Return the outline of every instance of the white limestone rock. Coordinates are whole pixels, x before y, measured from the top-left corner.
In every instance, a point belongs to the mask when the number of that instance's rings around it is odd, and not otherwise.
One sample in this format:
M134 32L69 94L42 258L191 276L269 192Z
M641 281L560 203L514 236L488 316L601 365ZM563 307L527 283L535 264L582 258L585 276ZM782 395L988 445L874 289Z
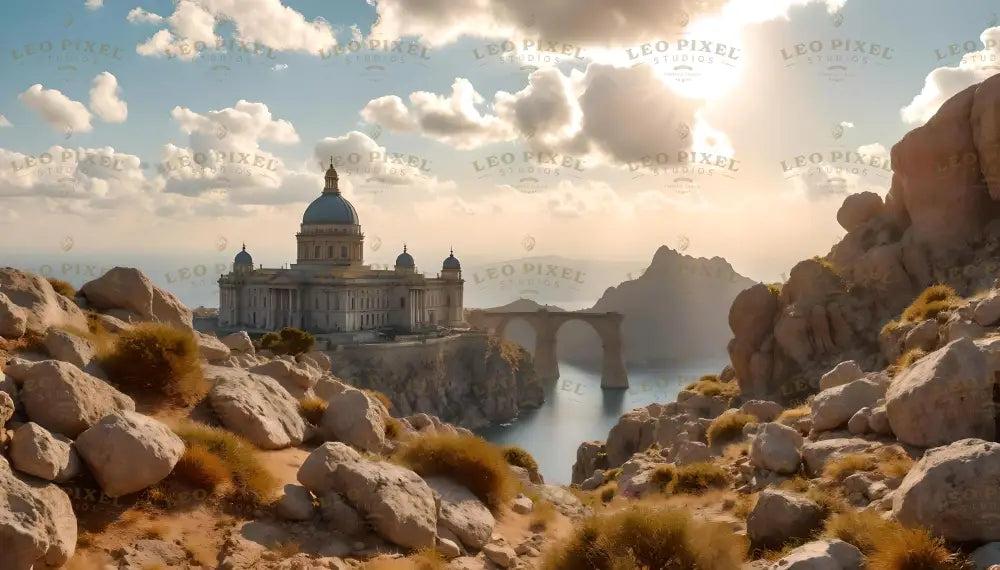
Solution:
M73 442L66 437L51 433L41 426L33 422L27 422L14 431L11 443L10 456L14 469L48 481L65 482L79 474L82 466L78 455L72 447Z
M756 435L751 443L749 455L751 463L755 466L767 470L785 474L792 474L798 471L802 458L801 452L803 445L803 438L796 429L776 423L765 423L760 426Z
M46 335L43 344L48 354L57 360L72 364L82 369L92 361L96 353L96 348L92 342L88 340L62 330L50 329Z
M363 450L375 453L381 452L385 445L385 412L379 403L375 402L360 390L351 388L331 398L319 426L321 432L327 439L340 441Z
M833 430L845 425L856 412L862 408L874 406L876 401L885 395L885 387L875 381L867 379L860 379L822 391L816 395L811 405L812 429L816 431L826 431Z
M307 424L300 412L298 402L276 381L269 377L251 373L241 369L207 365L203 367L207 379L213 383L209 396L209 401L213 409L227 428L245 437L257 446L266 449L281 449L300 444L305 440Z
M426 477L425 482L440 498L441 508L437 522L452 532L466 547L477 550L481 548L489 541L496 523L495 518L483 503L465 487L445 477Z
M849 383L864 377L864 373L858 364L854 360L849 360L840 363L821 377L819 385L820 390L826 390L831 388Z
M0 455L0 546L0 568L15 570L27 570L49 566L62 566L74 555L77 538L77 523L69 497L64 491L55 485L17 477L4 457Z
M767 570L862 570L866 567L864 555L855 546L838 539L809 542L793 550L770 566Z
M201 357L211 362L224 360L229 358L231 353L230 349L224 343L214 336L195 331L195 339L197 343Z
M4 293L0 292L0 337L11 339L16 339L22 337L26 332L28 320L26 311L21 307L13 303Z
M21 359L15 359L7 364L5 372L16 381L21 383L20 398L30 420L51 431L73 438L105 416L119 410L135 411L134 401L105 382L66 362L49 360L34 363Z
M130 411L120 411L107 416L79 435L75 442L76 449L88 466L104 492L110 497L118 497L139 491L154 485L169 475L186 450L183 440L164 424L152 418Z
M254 355L255 351L253 343L246 331L240 331L221 338L220 341L228 347L233 352Z
M775 549L793 539L803 539L822 526L823 518L821 507L813 501L789 492L770 489L766 489L759 494L757 502L747 519L747 534L754 548Z
M0 268L0 292L8 301L0 301L0 329L7 328L0 331L0 336L8 336L3 333L15 333L22 327L19 323L23 317L25 330L43 334L50 328L61 326L87 330L87 322L83 311L71 300L55 292L51 285L44 277L8 267ZM11 305L20 307L20 311L13 309ZM7 338L17 338L22 335L13 335Z
M154 285L147 276L136 268L115 267L97 279L84 283L79 292L95 308L102 312L112 309L123 309L134 313L145 321L158 322L193 332L193 313L171 293Z

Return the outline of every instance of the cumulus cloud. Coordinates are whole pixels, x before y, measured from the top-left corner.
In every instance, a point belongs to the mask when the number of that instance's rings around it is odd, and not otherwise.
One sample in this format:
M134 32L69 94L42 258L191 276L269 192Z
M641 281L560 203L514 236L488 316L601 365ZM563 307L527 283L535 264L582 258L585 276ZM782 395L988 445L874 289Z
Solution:
M646 0L559 0L548 2L533 0L453 0L449 2L415 2L411 0L380 0L377 4L379 19L378 32L387 37L418 36L432 46L448 45L463 36L482 37L530 37L555 38L562 42L596 45L622 44L658 39L668 30L677 30L696 18L722 16L747 22L762 21L787 15L789 7L816 2L826 4L831 12L843 6L846 0L665 0L654 2Z
M12 126L8 119L1 114L0 115L0 128L4 127L8 127Z
M282 51L295 51L316 54L337 44L330 24L321 19L309 21L299 12L282 4L281 0L178 0L172 14L164 18L137 8L131 11L128 18L130 22L159 23L166 21L169 28L157 32L135 50L141 55L150 56L172 55L184 60L190 60L197 56L192 44L199 41L214 47L218 39L214 29L221 20L234 22L236 39L249 44L258 43L272 49Z
M649 66L624 68L592 63L584 73L573 71L569 77L556 68L539 69L530 75L528 86L516 93L497 92L492 104L495 114L479 112L485 102L466 79L457 78L448 97L421 92L411 94L409 107L397 96L382 97L369 102L360 114L367 120L395 131L417 133L460 149L479 148L488 144L526 138L534 149L594 158L609 164L622 164L660 153L671 153L692 148L691 129L704 122L697 117L702 101L684 97L671 90ZM715 139L722 139L722 133L715 133Z
M136 7L129 11L126 18L129 23L150 23L157 24L161 23L164 19L163 17L157 14L150 12L138 7Z
M26 107L40 114L49 125L58 131L87 132L92 130L90 113L82 103L74 101L56 89L46 89L40 84L35 84L18 96L19 101Z
M393 152L379 145L366 134L356 131L352 131L343 136L334 138L328 137L317 142L314 147L314 159L324 172L331 159L341 178L348 177L356 184L403 186L424 186L437 183L432 174L433 165L429 160L414 154Z
M90 92L90 109L105 122L114 123L121 123L127 119L128 111L126 102L120 99L117 78L109 72L103 72L94 78Z
M969 87L978 83L1000 72L1000 27L992 27L982 32L980 39L985 49L965 54L956 67L940 67L930 72L926 78L921 92L914 97L909 104L901 109L901 116L904 122L913 125L919 125L927 122L948 99Z
M93 10L97 10L103 6L103 0L86 0L85 3L86 8Z

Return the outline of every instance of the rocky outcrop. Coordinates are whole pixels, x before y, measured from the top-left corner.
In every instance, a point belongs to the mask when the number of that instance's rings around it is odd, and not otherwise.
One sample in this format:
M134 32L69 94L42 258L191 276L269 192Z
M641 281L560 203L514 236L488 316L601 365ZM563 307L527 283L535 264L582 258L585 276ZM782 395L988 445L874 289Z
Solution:
M83 371L71 364L54 360L47 360L35 363L20 359L13 359L5 368L6 374L21 384L19 397L30 419L48 430L73 438L105 416L119 410L135 411L134 401L105 382Z
M63 436L54 435L44 428L32 422L27 422L14 431L10 449L10 458L14 468L19 471L48 481L65 482L79 474L81 467L80 458L71 446L73 442Z
M231 350L221 340L214 336L195 331L195 339L197 343L201 357L211 362L224 360L230 358Z
M86 283L81 287L79 294L86 299L90 306L102 312L117 309L128 311L134 314L144 321L160 322L188 330L193 330L193 316L191 310L186 307L171 293L154 285L139 269L120 267L115 267L99 278Z
M816 396L811 405L812 417L812 429L818 431L829 431L846 425L853 415L862 408L874 406L875 402L885 395L885 387L876 381L865 379L861 379L822 391Z
M319 379L319 374L313 369L309 369L306 365L297 363L289 360L276 359L253 367L248 370L252 373L267 376L276 380L293 398L300 399L312 393L310 391Z
M770 566L770 570L863 570L866 566L864 556L858 548L841 540L834 539L807 543L793 550Z
M346 498L348 503L371 522L379 534L398 545L414 549L434 546L437 523L437 508L433 492L419 476L408 469L383 461L368 461L342 442L328 442L313 451L298 471L298 481L318 497L333 491Z
M79 435L75 443L75 447L94 475L104 492L110 497L117 497L140 491L157 483L167 477L185 452L185 443L165 425L154 419L134 412L122 411L107 416Z
M777 423L764 423L758 430L752 441L749 455L751 463L757 467L779 473L792 474L797 472L801 463L801 451L803 444L803 437L794 429Z
M471 429L513 421L522 409L538 407L544 400L543 390L535 375L530 354L520 347L485 335L468 334L403 345L344 346L341 350L327 353L338 376L356 387L376 390L391 399L393 414L401 417L419 413L427 413L438 417L443 421Z
M82 310L70 300L54 291L50 283L41 276L4 266L0 271L0 293L6 300L0 298L0 335L9 338L18 338L28 330L42 335L52 327L73 327L79 330L87 330L87 322Z
M298 402L276 381L270 377L251 373L245 370L215 366L204 366L205 377L213 384L208 397L212 408L227 428L245 437L254 444L264 449L281 449L302 443L305 438L307 425L299 410Z
M77 526L70 499L65 492L54 485L26 481L15 476L5 458L0 455L0 543L3 547L0 551L0 567L13 570L29 570L33 567L62 566L74 555L77 538Z
M377 453L383 450L386 440L385 433L386 413L380 405L361 390L351 388L330 399L319 426L322 433L326 439L343 442L356 448Z
M798 497L791 493L769 489L760 493L756 504L747 519L747 533L754 548L774 549L794 539L802 539L807 538L822 525L823 518L821 508L815 503L803 497Z
M70 363L82 369L89 364L96 354L96 348L92 342L88 340L62 330L50 329L43 342L44 347L50 356L57 360Z
M479 550L490 540L496 521L494 517L482 502L466 488L445 477L429 477L425 479L428 486L439 496L440 508L438 523L458 538L467 548Z

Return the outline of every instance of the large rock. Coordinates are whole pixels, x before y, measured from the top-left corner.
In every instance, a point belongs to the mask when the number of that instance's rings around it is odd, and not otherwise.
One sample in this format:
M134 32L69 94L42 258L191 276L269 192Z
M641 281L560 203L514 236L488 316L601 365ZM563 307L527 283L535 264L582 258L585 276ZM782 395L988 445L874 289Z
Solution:
M906 526L921 526L949 541L982 543L1000 540L1000 519L996 514L1000 508L1000 444L970 438L957 441L947 446L937 447L927 451L908 473L893 495L892 511L896 519Z
M424 480L430 488L440 496L441 509L438 520L438 524L449 530L468 548L479 550L490 540L496 521L494 517L482 502L465 487L445 477L428 477Z
M761 422L772 422L785 410L782 406L776 402L763 400L751 400L744 403L739 410L742 413L755 416Z
M803 444L803 438L796 429L776 423L766 423L760 426L752 442L749 455L752 464L759 468L786 474L792 474L797 472L801 463L801 451Z
M977 324L985 327L995 325L1000 319L1000 291L996 290L991 290L986 296L977 302L973 311L974 320Z
M827 462L832 459L848 455L861 453L869 451L878 446L875 443L858 438L835 438L819 441L808 441L803 444L802 453L806 474L814 478L821 474Z
M109 415L79 435L75 443L76 449L90 468L102 489L110 497L118 497L139 491L155 484L168 476L185 451L185 444L170 428L155 419L133 412L124 411Z
M803 497L797 496L789 492L767 489L760 493L756 504L747 519L747 533L754 548L777 549L790 540L807 538L822 525L823 519L822 510L819 505Z
M52 434L44 428L33 422L28 422L15 429L11 444L10 456L14 469L49 481L64 482L70 480L80 472L81 465L78 455L72 448L72 441L62 436Z
M295 398L301 398L305 396L307 391L317 383L319 376L315 371L311 371L303 365L281 359L277 359L266 363L255 366L249 369L250 372L273 378Z
M6 336L3 332L12 333L21 328L19 322L23 319L25 330L43 334L51 327L71 327L81 330L87 330L87 321L81 309L69 299L55 292L51 285L44 277L8 267L2 267L0 271L0 293L7 298L9 302L0 300L0 327L9 329L6 331L0 330L0 336ZM12 305L22 310L12 309ZM12 334L11 338L20 337Z
M819 386L820 390L826 390L831 388L849 383L864 377L864 373L858 364L852 360L842 362L826 373L820 379Z
M757 353L765 339L772 333L774 321L778 314L779 306L778 296L771 292L765 284L759 284L742 291L734 300L729 311L729 324L734 336L728 346L729 355L743 395L763 395L772 391L770 374L766 367L754 370L751 366L751 358Z
M959 339L924 357L894 379L886 394L886 410L892 431L900 442L921 447L933 447L972 437L993 441L996 435L993 398L993 377L985 356L971 339Z
M644 449L653 442L656 425L656 419L651 417L647 408L638 408L623 414L608 433L606 448L608 462L610 466L617 466L622 464L630 458L633 453ZM701 397L700 393L695 395Z
M62 566L74 555L77 538L77 523L69 497L63 490L54 485L41 483L36 480L23 480L15 476L6 460L0 455L0 568L12 570L28 570L50 566Z
M105 382L66 362L51 360L32 363L18 358L7 365L5 372L21 384L20 398L30 419L50 431L73 438L105 416L119 410L135 411L134 401Z
M267 449L281 449L302 443L305 439L307 423L301 415L298 403L278 382L269 377L251 373L244 370L214 366L204 366L205 375L213 384L208 398L213 409L227 428L245 437L260 448Z
M219 340L224 344L233 352L254 355L255 351L253 343L246 331L240 331L223 337Z
M0 337L11 339L21 338L26 332L28 323L27 312L21 307L13 303L4 293L0 292Z
M82 369L93 359L96 353L96 347L88 340L62 330L50 329L44 340L44 346L49 355L55 359L72 364Z
M209 361L216 361L228 359L231 352L229 348L220 340L214 336L195 331L195 339L198 345L201 357Z
M5 391L0 391L0 430L12 418L15 412L15 404L13 398Z
M590 477L596 469L609 467L606 463L599 465L598 460L599 454L604 454L605 444L599 441L585 441L580 444L577 449L576 460L572 467L572 477L571 482L574 484L579 484ZM606 454L600 457L606 458Z
M767 570L862 570L866 567L864 555L855 546L838 539L810 542L793 550L770 566Z
M184 306L173 294L156 286L139 269L120 267L115 267L99 278L84 284L79 292L95 308L101 311L112 309L123 309L134 313L144 320L163 323L187 330L193 330L193 316L191 310Z
M848 195L844 200L836 216L838 222L848 233L858 229L871 219L877 216L882 212L884 205L882 197L875 193L867 191Z
M328 407L324 413L319 427L324 436L329 439L340 441L363 450L377 453L382 451L385 444L385 414L380 405L362 391L352 388L330 399Z
M864 407L873 407L876 401L885 396L885 388L878 382L867 379L859 379L846 384L825 390L816 395L811 405L812 429L816 431L829 431L845 425L857 411Z
M383 461L369 461L362 459L357 452L340 442L328 442L312 452L300 468L298 475L299 482L317 496L323 496L330 492L335 492L346 498L347 502L370 521L381 536L394 543L407 548L418 549L433 546L436 533L437 511L433 492L420 476L405 468Z

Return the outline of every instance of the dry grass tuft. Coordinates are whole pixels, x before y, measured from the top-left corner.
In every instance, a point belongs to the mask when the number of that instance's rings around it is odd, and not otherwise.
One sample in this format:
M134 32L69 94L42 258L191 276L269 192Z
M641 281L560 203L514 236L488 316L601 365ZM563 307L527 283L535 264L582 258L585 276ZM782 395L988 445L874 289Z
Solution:
M895 376L928 354L923 350L919 348L914 348L900 355L895 362L895 363L888 367L887 370L890 376Z
M779 489L802 493L806 493L810 489L810 485L809 481L800 476L796 475L795 477L784 481L779 485Z
M755 416L738 412L730 413L727 411L716 418L712 421L707 430L707 436L709 444L713 446L722 445L741 439L743 434L743 429L745 425L760 421Z
M948 285L938 284L927 288L904 310L901 316L901 322L917 322L936 317L938 313L957 307L963 302L954 289Z
M674 464L664 464L656 467L650 478L649 485L657 492L664 492L670 489L677 479L677 470Z
M680 493L700 494L710 490L726 488L729 484L729 478L725 470L711 462L691 463L676 469L676 480L673 485L673 492Z
M747 551L746 541L733 534L727 525L694 519L687 510L674 510L661 505L640 504L607 515L588 518L577 527L572 536L549 551L542 565L543 570L619 570L639 568L673 569L728 570L740 567Z
M225 469L232 488L227 497L238 505L250 508L255 508L272 501L280 483L262 463L258 451L249 441L224 429L195 423L187 423L175 431L185 442L188 448L201 448L218 460L209 467L204 455L199 451L202 461L196 468L183 471L177 474L181 477L193 476L193 479L183 479L187 483L198 486L197 480L200 476L206 483L222 473L216 470L222 465Z
M385 417L385 423L384 436L393 440L398 440L404 431L401 423L398 419L391 417Z
M837 538L855 546L868 558L868 567L872 570L959 570L960 566L958 557L947 549L941 539L936 539L925 530L917 528L904 528L899 522L884 519L879 513L869 510L856 511L852 509L831 517L825 522L824 537Z
M444 570L448 567L448 563L441 553L431 547L427 547L417 552L413 555L412 560L417 570Z
M72 300L75 298L77 292L73 286L69 282L51 277L46 279L57 293Z
M759 495L758 493L752 493L738 496L732 509L732 514L745 521L756 505Z
M392 409L392 404L390 399L386 395L381 392L375 390L369 389L365 389L364 392L371 396L380 402L388 410Z
M556 519L558 512L555 507L550 501L543 499L538 499L533 501L533 508L529 524L530 531L538 532L547 529Z
M107 372L111 380L127 391L151 395L180 404L192 404L204 397L209 387L203 375L200 360L200 351L193 335L189 332L159 323L142 323L129 330L120 333L110 352L99 358L101 365Z
M684 389L697 392L707 397L721 396L731 401L733 399L739 396L741 392L738 383L734 380L727 382L721 382L717 375L704 375L698 381L688 384Z
M232 475L229 469L222 459L202 443L193 443L188 445L183 456L174 467L173 475L191 486L213 493L217 488L227 486L232 483Z
M793 427L793 424L804 417L811 415L811 405L805 404L795 408L787 409L781 413L775 421L781 424L789 427Z
M606 483L600 487L595 491L603 504L610 503L618 492L617 483L612 481L613 482Z
M538 473L538 464L531 454L519 446L511 445L506 445L500 448L505 459L508 464L521 467L525 469L530 473Z
M517 491L517 482L501 450L496 446L477 436L441 434L429 434L411 439L392 459L423 476L441 475L446 476L465 486L483 502L494 514L499 513L501 506L513 498Z
M313 396L299 400L299 406L304 418L314 425L319 425L328 406L328 402L318 397Z
M846 455L829 461L824 469L823 475L840 482L856 472L878 472L889 478L900 478L905 476L913 466L914 462L905 452L896 447L883 447L874 452L870 452Z

